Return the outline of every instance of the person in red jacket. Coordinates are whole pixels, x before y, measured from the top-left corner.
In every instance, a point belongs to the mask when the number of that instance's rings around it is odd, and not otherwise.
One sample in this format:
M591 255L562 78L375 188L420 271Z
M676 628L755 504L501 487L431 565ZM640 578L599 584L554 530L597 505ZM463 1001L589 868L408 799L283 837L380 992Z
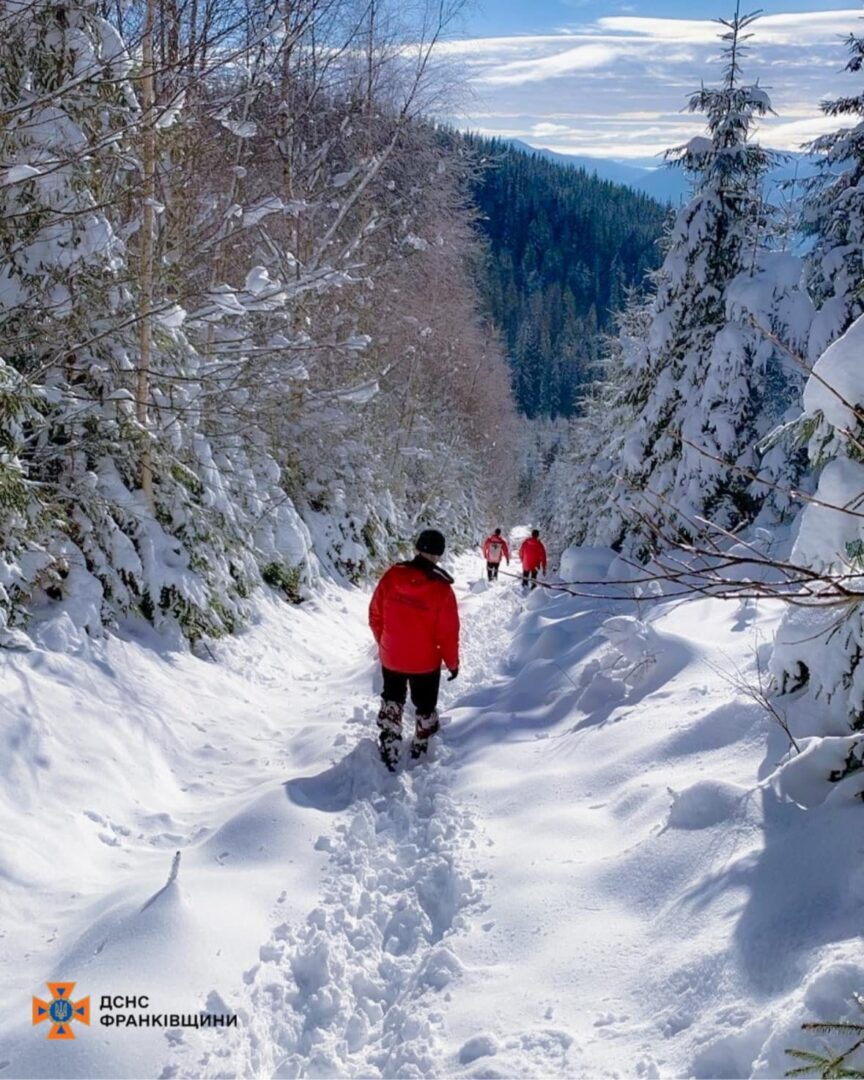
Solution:
M459 666L459 617L452 577L437 564L445 549L445 538L438 530L426 529L418 537L415 557L387 570L373 593L369 611L369 623L379 650L383 677L382 704L378 716L379 740L382 759L390 771L394 771L398 760L402 736L402 715L409 687L415 711L415 732L411 747L411 756L416 759L426 752L429 738L439 730L439 719L436 711L442 662L448 669L450 682L457 677Z
M522 585L523 589L528 587L530 577L532 591L536 586L538 570L542 569L544 576L547 571L547 556L545 547L539 538L539 530L533 529L530 537L521 544L519 554L523 570L522 575Z
M506 560L508 567L510 562L509 549L500 528L496 528L493 533L483 543L483 554L487 564L487 573L488 581L491 582L498 579L498 572L502 558Z

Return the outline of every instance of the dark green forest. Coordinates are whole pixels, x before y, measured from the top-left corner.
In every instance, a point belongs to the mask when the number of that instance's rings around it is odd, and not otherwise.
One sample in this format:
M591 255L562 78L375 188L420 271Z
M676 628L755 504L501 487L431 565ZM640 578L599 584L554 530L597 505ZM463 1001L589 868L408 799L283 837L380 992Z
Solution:
M502 334L512 368L514 393L519 407L528 417L573 415L580 385L589 380L598 359L602 334L611 329L615 310L622 308L627 288L643 285L646 273L660 264L659 242L668 210L651 198L578 169L523 152L502 141L466 135L466 141L482 164L473 184L473 197L479 212L478 225L488 244L487 271L482 285L491 318Z

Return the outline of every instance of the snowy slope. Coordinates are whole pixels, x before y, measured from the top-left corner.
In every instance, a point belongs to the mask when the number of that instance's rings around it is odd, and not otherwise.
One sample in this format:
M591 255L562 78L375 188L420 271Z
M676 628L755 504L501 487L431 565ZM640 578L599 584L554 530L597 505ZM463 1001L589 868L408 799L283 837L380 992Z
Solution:
M454 713L453 743L465 755L456 790L484 807L483 827L491 845L480 849L478 866L489 875L486 922L474 924L459 951L468 972L445 1013L452 1037L447 1072L470 1074L475 1052L470 1041L481 1031L498 1050L487 1063L496 1075L609 1075L725 1077L780 1076L793 1064L782 1051L805 1042L797 1026L804 1019L858 1014L850 995L864 986L859 940L863 874L844 855L849 835L861 835L860 803L847 799L815 814L781 801L760 783L786 749L762 709L730 686L740 672L752 674L756 649L764 656L778 610L709 600L663 606L646 625L563 595L549 602L537 596L519 623L504 668L508 681L465 699Z
M0 691L4 706L2 737L2 953L3 1053L13 1075L158 1076L168 1045L164 1034L98 1029L79 1036L73 1044L49 1043L28 1029L15 1033L29 1017L29 993L42 994L48 979L76 980L95 1010L99 994L151 994L155 1011L197 1012L211 991L228 993L252 964L269 932L271 911L280 894L285 915L299 920L314 906L319 872L326 857L312 847L324 816L286 799L285 778L326 766L335 726L351 705L337 701L345 686L369 688L370 653L357 647L358 608L348 621L346 604L359 597L337 593L295 610L275 601L263 604L255 627L216 651L218 663L200 661L186 653L161 652L158 639L80 643L69 653L4 654ZM163 892L175 849L183 850L177 882ZM322 683L333 687L326 701L321 696Z
M466 558L456 566L466 638L461 679L445 689L448 721L433 761L390 777L374 756L374 676L362 592L333 589L299 610L265 602L252 629L215 649L217 663L165 651L154 638L71 643L71 651L3 654L2 696L0 1076L712 1076L783 1075L785 1047L806 1042L796 1027L802 1019L850 1014L849 995L864 986L859 933L864 877L847 853L860 847L861 811L848 792L809 811L781 802L765 780L786 751L779 729L732 683L749 670L780 614L776 608L699 600L636 613L611 601L519 593L511 579L492 589L477 581L482 563ZM149 994L153 1011L239 1013L237 1029L119 1030L96 1023L102 994ZM54 979L77 980L76 995L91 994L95 1023L72 1043L50 1043L29 1023L30 999ZM183 851L177 880L164 887L175 848Z

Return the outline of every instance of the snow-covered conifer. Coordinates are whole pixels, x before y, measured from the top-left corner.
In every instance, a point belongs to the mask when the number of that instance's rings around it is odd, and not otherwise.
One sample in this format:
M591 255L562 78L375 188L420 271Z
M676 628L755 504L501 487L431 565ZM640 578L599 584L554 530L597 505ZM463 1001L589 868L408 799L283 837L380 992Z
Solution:
M4 568L0 604L7 614L59 602L92 633L124 611L138 611L156 622L176 621L190 638L232 629L242 616L243 599L260 579L258 567L275 557L255 546L263 507L244 514L244 496L270 491L275 507L270 530L284 534L290 503L270 475L251 493L242 446L222 469L203 427L207 389L202 385L200 358L180 329L185 312L166 300L159 281L140 307L140 207L149 200L139 187L135 132L141 115L129 80L130 62L120 38L99 14L97 3L37 3L7 6L0 48L0 93L7 118L2 135L5 171L0 192L0 308L5 358L0 425L6 450L2 488L15 511L2 531ZM146 409L135 408L141 390L134 377L142 349L137 323L152 323ZM152 492L141 491L143 459L150 461ZM303 528L297 519L295 531L302 547Z
M812 466L821 468L814 500L805 505L791 561L825 576L843 575L842 584L851 594L823 607L815 599L810 606L790 608L777 635L773 664L781 692L790 692L807 686L823 710L814 710L813 728L805 734L836 735L864 729L864 624L860 597L864 591L864 382L860 361L864 344L864 315L826 349L815 365L804 392L804 410L812 435L809 448ZM864 758L864 743L859 743L846 766L857 769Z
M752 141L754 121L772 111L768 96L758 85L744 85L740 78L740 59L745 32L756 16L737 15L724 21L725 67L722 86L702 89L690 98L689 108L706 116L708 131L680 148L674 161L692 177L694 197L678 214L667 239L666 257L659 272L646 345L635 365L628 395L634 418L622 449L620 482L615 498L623 508L625 545L642 558L648 553L650 533L641 523L650 518L666 533L689 538L704 530L706 520L728 530L756 518L768 489L753 477L761 466L755 445L782 416L791 396L786 384L796 379L770 335L789 329L797 339L810 311L795 282L800 269L794 257L769 254L770 214L761 191L771 156Z
M651 316L650 301L641 293L634 290L629 295L623 309L616 317L616 333L604 340L604 355L594 381L590 383L580 400L578 415L569 422L567 438L548 471L543 489L536 498L539 519L562 547L570 543L609 546L618 546L626 530L627 523L615 498L617 476L620 472L625 437L636 419L634 401L639 400L641 376Z
M864 130L864 93L822 103L825 114L847 121L847 125L814 141L810 149L822 155L820 174L810 181L803 222L816 241L807 259L807 285L818 308L809 338L808 360L814 365L804 392L804 415L797 427L807 436L811 466L819 472L814 501L806 503L791 561L827 576L846 575L843 584L855 595L861 590L864 549L864 383L861 376L861 352L864 347L864 321L861 285L864 274ZM853 594L845 604L790 609L775 641L774 668L782 692L806 686L825 711L808 734L833 735L864 728L864 623L860 603ZM864 38L851 34L847 41L850 57L845 70L858 75L864 66ZM864 756L864 743L850 750L847 769L858 768Z
M864 275L864 101L864 92L823 102L822 111L828 116L837 118L843 126L814 140L809 151L821 157L819 173L806 182L806 198L803 213L803 226L815 241L806 261L806 283L817 309L809 340L808 357L811 363L816 361L828 345L847 329L864 310L860 286ZM847 40L849 55L846 70L858 76L864 66L864 37L850 34Z

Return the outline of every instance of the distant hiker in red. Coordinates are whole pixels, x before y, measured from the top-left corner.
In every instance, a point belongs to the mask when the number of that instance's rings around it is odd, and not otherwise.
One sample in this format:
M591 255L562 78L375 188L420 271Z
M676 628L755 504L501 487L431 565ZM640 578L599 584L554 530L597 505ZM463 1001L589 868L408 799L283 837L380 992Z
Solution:
M382 759L390 771L395 771L402 737L402 715L409 687L415 711L415 733L411 746L411 756L416 759L426 752L429 738L439 730L439 718L436 710L442 662L450 671L449 680L457 678L459 666L459 618L452 577L437 564L445 550L445 538L438 530L428 529L421 533L416 543L416 555L412 560L395 565L385 573L374 592L369 609L369 623L379 648L383 677L382 702L378 716L379 740Z
M496 528L492 534L483 543L483 554L487 564L487 577L490 582L498 579L498 572L502 558L506 560L508 567L510 562L509 548L500 528Z
M538 570L542 569L544 576L547 570L547 555L545 547L539 538L539 530L534 529L531 534L521 545L519 554L523 570L522 575L522 585L523 589L528 587L530 577L532 591L536 586Z

